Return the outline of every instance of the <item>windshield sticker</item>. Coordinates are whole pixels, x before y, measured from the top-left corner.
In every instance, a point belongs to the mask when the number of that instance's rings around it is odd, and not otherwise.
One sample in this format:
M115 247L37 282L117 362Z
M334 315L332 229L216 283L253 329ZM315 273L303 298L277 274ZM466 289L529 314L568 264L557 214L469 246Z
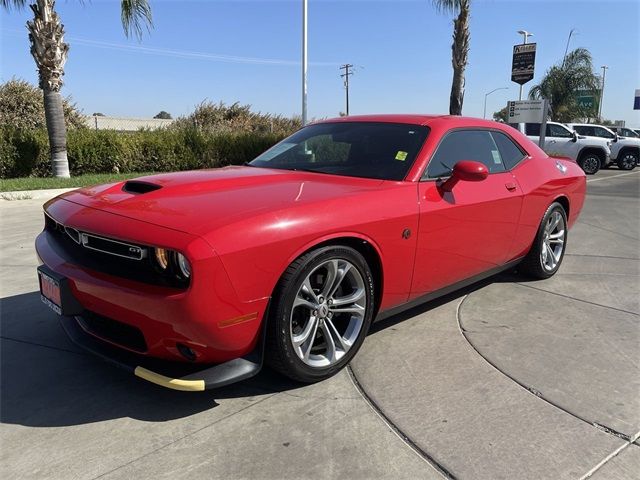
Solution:
M296 143L285 142L276 145L262 154L258 159L260 160L267 161L271 160L275 157L287 151L296 146Z
M499 151L495 150L491 150L492 153L494 164L501 164L501 157Z
M408 153L404 151L398 151L395 157L395 159L401 161L405 161L408 155Z

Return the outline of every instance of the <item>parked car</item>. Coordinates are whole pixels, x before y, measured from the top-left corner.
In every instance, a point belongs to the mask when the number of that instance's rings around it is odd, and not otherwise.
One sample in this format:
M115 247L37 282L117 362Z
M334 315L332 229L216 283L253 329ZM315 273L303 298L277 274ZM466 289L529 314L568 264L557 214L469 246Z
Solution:
M600 168L608 166L611 160L610 141L598 138L581 137L574 131L561 123L553 122L547 122L544 150L547 154L554 156L563 156L571 158L588 174L595 174ZM541 123L526 123L524 127L525 133L530 140L539 145ZM517 124L513 124L514 128L518 128Z
M621 170L632 170L637 166L640 156L640 139L636 138L620 137L614 132L608 128L600 125L569 123L568 126L580 134L589 138L602 138L611 141L611 160L616 163Z
M373 320L386 317L517 265L520 272L542 280L555 274L564 258L568 229L574 225L583 206L586 184L584 172L572 160L551 158L519 132L495 122L454 116L376 115L328 120L306 126L244 166L156 175L68 192L44 204L44 231L35 239L42 301L59 314L66 331L77 344L147 380L169 388L194 391L217 387L255 375L264 362L296 381L315 382L335 374L351 360L361 346Z
M626 127L609 126L608 128L614 132L618 134L619 137L640 138L640 133L637 132L639 131L634 131L633 129Z

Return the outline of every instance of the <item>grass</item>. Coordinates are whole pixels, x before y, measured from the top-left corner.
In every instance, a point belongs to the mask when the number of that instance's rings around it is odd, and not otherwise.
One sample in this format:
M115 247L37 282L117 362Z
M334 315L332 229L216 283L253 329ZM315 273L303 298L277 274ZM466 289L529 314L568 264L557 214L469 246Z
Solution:
M126 174L90 174L66 178L44 177L46 178L32 177L4 179L0 179L0 192L6 192L32 190L67 188L81 187L124 180L150 174L148 173L130 173Z

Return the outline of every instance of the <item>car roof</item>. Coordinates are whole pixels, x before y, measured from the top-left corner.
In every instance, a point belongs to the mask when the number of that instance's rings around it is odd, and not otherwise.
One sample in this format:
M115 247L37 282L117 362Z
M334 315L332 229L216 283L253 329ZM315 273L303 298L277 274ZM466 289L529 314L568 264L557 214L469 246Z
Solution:
M471 117L439 114L370 114L368 115L353 115L320 120L312 123L359 122L403 123L408 124L428 126L437 123L447 123L453 127L458 126L481 126L494 127L497 125L505 125L492 120L487 120Z

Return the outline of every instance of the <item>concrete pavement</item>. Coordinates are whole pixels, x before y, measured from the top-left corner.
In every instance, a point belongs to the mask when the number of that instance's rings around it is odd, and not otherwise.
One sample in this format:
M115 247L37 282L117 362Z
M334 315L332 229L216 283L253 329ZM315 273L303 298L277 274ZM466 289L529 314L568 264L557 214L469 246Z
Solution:
M640 425L640 308L638 304L640 257L640 171L627 175L611 169L590 178L587 204L578 225L571 231L565 264L553 279L535 283L509 272L376 325L348 370L323 383L300 387L267 370L254 379L216 391L193 395L164 390L129 376L77 350L64 335L54 316L39 302L32 240L42 226L41 200L0 201L0 335L0 472L7 478L335 478L543 478L634 479L640 469L640 445L636 444Z

